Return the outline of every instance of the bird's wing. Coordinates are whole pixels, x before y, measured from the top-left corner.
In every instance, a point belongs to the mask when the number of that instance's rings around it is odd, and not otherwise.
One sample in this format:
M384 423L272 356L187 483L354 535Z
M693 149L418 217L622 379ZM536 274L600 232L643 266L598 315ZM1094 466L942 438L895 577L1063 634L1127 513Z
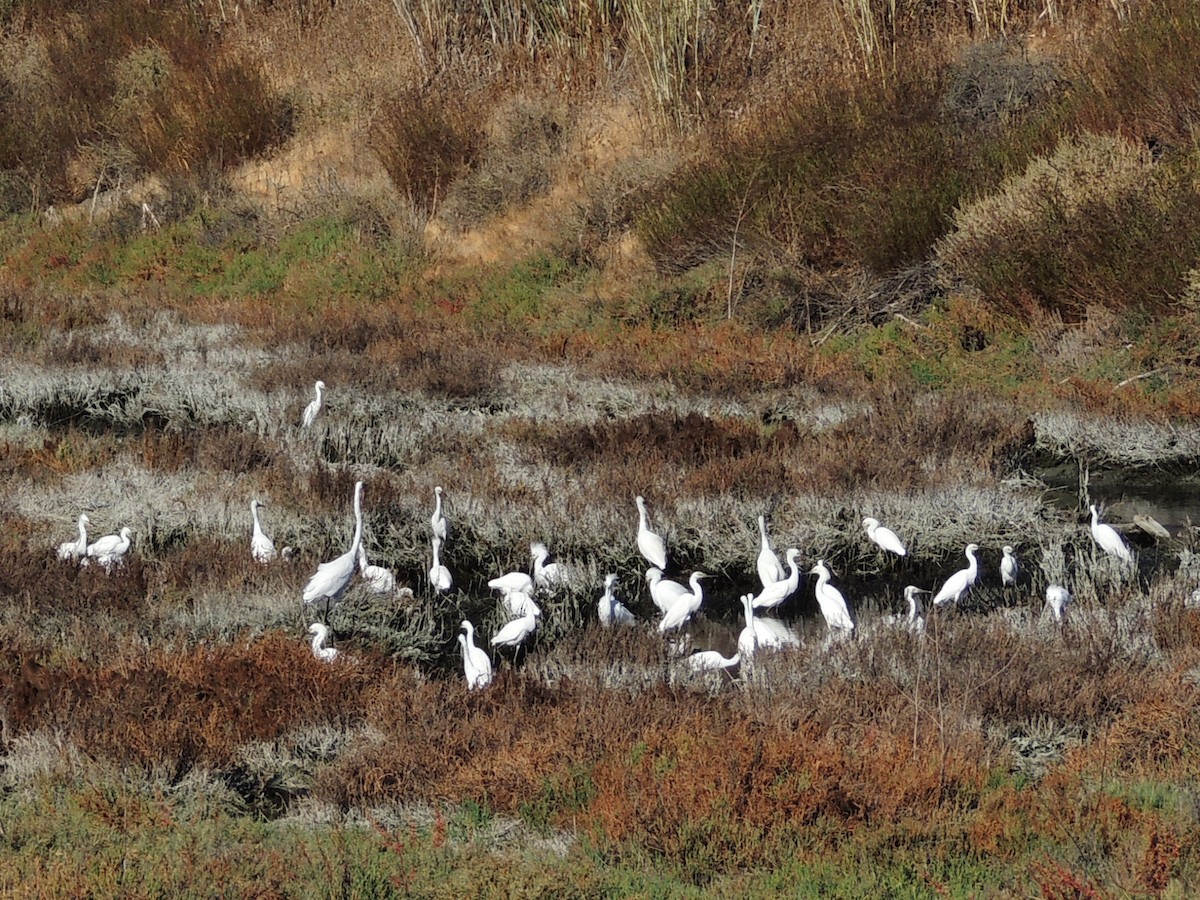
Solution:
M343 592L353 576L354 566L353 554L347 553L331 561L319 564L316 572L310 579L304 590L303 599L307 602L327 596L335 598Z

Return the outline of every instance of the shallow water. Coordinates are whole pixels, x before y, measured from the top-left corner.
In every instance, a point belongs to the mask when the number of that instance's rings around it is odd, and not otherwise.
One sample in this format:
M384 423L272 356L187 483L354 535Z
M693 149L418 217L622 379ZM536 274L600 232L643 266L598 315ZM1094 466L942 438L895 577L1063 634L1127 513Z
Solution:
M1150 516L1176 537L1200 521L1200 473L1191 472L1180 475L1172 475L1159 471L1109 469L1090 473L1089 484L1090 499L1100 506L1107 521L1118 523L1130 523L1136 515ZM1044 500L1059 509L1075 510L1078 502L1078 470L1074 462L1041 469L1037 474L1050 488Z

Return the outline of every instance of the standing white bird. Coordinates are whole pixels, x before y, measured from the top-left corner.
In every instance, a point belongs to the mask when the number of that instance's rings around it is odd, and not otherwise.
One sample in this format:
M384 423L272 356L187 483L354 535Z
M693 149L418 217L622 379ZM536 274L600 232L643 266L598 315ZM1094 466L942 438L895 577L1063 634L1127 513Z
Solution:
M615 624L619 625L634 624L636 620L631 611L616 598L615 587L617 574L608 574L605 578L605 585L603 594L598 603L598 618L602 626L607 628Z
M975 553L979 548L977 544L971 543L966 546L964 551L968 561L968 566L950 576L933 598L932 602L935 607L939 607L951 603L957 604L976 582L978 575L978 565Z
M757 617L754 612L753 594L745 594L741 599L746 626L740 632L738 642L739 653L743 661L751 663L757 650L768 649L772 650L790 647L801 647L802 643L796 631L778 619L767 617Z
M1003 557L1000 563L1000 570L1002 585L1006 587L1015 585L1020 571L1020 567L1012 546L1006 545L1002 548Z
M86 555L88 547L87 532L87 526L91 523L89 518L85 512L78 517L78 536L77 540L60 543L57 549L57 555L60 560L69 561L77 561Z
M432 535L440 541L445 542L448 538L448 523L443 510L443 488L440 486L435 486L435 507L430 521L431 525Z
M818 579L815 589L816 598L831 635L835 630L841 632L853 632L855 625L847 603L841 592L829 582L831 575L823 560L818 560L809 573L816 574Z
M764 588L762 592L753 600L754 607L758 609L770 609L778 606L794 593L799 585L799 573L797 561L801 552L796 548L789 548L786 552L786 559L790 572L787 578L776 582Z
M551 591L568 588L570 580L565 567L556 562L547 562L549 551L545 544L541 542L534 542L529 545L533 564L533 577L535 585L544 590Z
M339 651L335 648L324 646L328 636L329 628L322 623L316 622L309 626L309 632L314 635L312 642L312 650L314 658L331 664L337 659Z
M896 533L889 528L881 525L877 519L868 516L863 519L862 523L870 540L886 551L902 557L907 555L907 551L903 543Z
M511 572L488 581L488 586L505 594L515 591L520 591L530 594L534 593L534 583L531 576L523 572Z
M272 539L265 534L262 529L259 516L259 508L266 505L253 498L250 502L250 508L252 515L252 529L251 550L252 558L259 563L266 564L273 560L276 556L276 550Z
M435 534L432 540L432 563L428 574L430 585L435 591L443 593L450 591L453 584L451 575L447 567L441 563L439 557L442 540Z
M714 650L696 652L683 658L681 663L693 672L706 672L730 668L740 664L740 653L736 653L731 657L726 657Z
M1056 623L1063 623L1067 610L1072 598L1067 588L1056 584L1049 584L1046 590L1046 600Z
M681 626L697 612L702 604L703 596L700 579L711 577L705 573L697 571L692 573L690 580L691 591L675 600L660 622L659 631L664 632Z
M672 580L664 579L662 570L657 567L652 567L646 571L646 577L653 602L663 615L668 612L676 600L691 593L687 587Z
M86 555L80 564L86 565L92 559L96 560L107 572L111 572L112 568L123 561L131 546L132 530L128 527L123 527L118 534L107 535L98 539L87 547Z
M326 386L323 381L319 380L315 382L315 398L304 410L302 421L302 428L307 429L312 425L315 418L322 408L322 402L323 392Z
M760 551L757 558L756 567L761 582L764 588L785 579L787 575L778 557L772 547L767 532L764 515L759 515L757 519L760 533Z
M355 529L350 549L345 553L331 561L319 564L317 570L308 582L303 591L303 601L309 603L325 599L327 610L330 603L339 601L346 591L353 578L362 537L362 525L361 502L364 482L358 481L355 486L353 506L354 507Z
M917 595L921 593L928 593L928 591L909 584L904 590L904 597L908 604L907 623L908 630L914 634L923 634L925 627L925 613L920 599Z
M650 529L644 497L637 495L635 499L639 514L639 521L637 537L638 550L651 565L665 572L667 565L667 558L665 544L662 538Z
M504 608L514 617L520 617L531 614L540 617L542 613L540 608L531 595L525 591L520 590L506 592L503 596L501 602Z
M538 616L531 611L518 618L511 620L491 638L491 645L499 647L507 647L518 648L534 632L537 626Z
M369 564L364 545L360 543L358 553L358 563L361 577L369 590L378 595L391 595L396 593L396 581L394 575L384 567Z
M1126 563L1134 563L1133 554L1119 533L1110 525L1099 522L1098 508L1094 504L1090 506L1091 520L1090 530L1093 539L1103 552Z
M464 673L470 690L481 689L490 684L493 676L492 664L486 651L476 645L474 641L474 627L469 620L464 620L460 626L463 631L458 636L459 642L462 648L463 656Z

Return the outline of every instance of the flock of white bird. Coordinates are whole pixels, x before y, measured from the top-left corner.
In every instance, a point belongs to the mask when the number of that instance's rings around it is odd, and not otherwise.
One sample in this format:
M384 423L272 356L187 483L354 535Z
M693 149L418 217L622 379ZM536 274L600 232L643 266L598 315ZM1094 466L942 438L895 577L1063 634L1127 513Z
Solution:
M797 631L765 613L774 610L796 593L800 585L799 548L787 548L782 563L771 544L764 516L758 516L760 546L756 566L762 590L741 596L745 625L738 638L736 654L727 658L715 650L699 651L684 658L682 664L695 672L751 665L756 651L801 645ZM487 581L510 618L489 640L493 648L519 649L536 630L543 612L534 598L537 591L551 592L578 587L567 567L551 561L548 547L539 541L530 545L532 573L510 572ZM651 599L661 615L659 633L677 632L700 611L704 598L701 581L710 575L694 570L685 585L665 577L669 559L664 539L651 528L645 498L635 497L638 518L635 546L649 565L645 575ZM301 592L308 610L323 604L326 621L330 606L343 598L358 573L367 589L379 595L397 595L396 579L389 570L369 563L363 543L362 481L356 482L353 497L354 531L349 550L329 562L321 562ZM950 576L935 593L909 584L904 591L908 615L887 618L917 634L924 632L925 610L918 594L931 593L934 608L957 605L979 580L978 545L970 542L964 550L968 565ZM88 543L88 514L79 515L77 540L62 542L57 549L58 558L85 566L94 561L109 572L123 563L131 549L133 531L127 527ZM815 597L828 629L827 646L835 639L853 635L857 624L846 598L832 582L833 574L821 558L807 572L816 576ZM430 524L432 565L427 575L433 593L450 592L454 580L439 556L450 535L441 486L437 486ZM493 678L493 664L488 652L475 644L475 626L464 619L458 636L468 688L485 688ZM636 624L637 619L617 595L617 575L608 574L597 608L598 621L605 627ZM1135 563L1131 550L1117 530L1099 520L1098 508L1092 504L1090 531L1096 546L1125 565ZM254 561L265 565L279 557L272 539L263 530L259 510L266 505L253 498L250 502L252 526L250 552ZM861 521L869 539L886 553L906 557L906 545L896 533L869 515ZM330 629L321 621L309 626L314 657L330 663L338 659L338 649L326 646ZM1065 587L1053 583L1046 589L1046 602L1055 622L1062 622L1072 598ZM1020 568L1012 546L1004 546L999 570L1003 586L1016 585ZM304 411L301 427L308 428L321 410L324 382L315 382L315 398ZM292 548L284 548L283 557L290 557Z

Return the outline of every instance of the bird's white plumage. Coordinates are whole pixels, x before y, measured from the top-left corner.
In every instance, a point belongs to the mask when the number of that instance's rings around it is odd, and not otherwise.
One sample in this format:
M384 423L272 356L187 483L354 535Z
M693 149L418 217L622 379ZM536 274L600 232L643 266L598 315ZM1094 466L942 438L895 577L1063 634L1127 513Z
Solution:
M252 558L259 563L267 564L276 558L276 549L272 539L264 533L260 523L259 510L263 505L256 499L251 499L250 506L252 517L252 527L251 550Z
M122 562L130 549L131 543L132 530L128 527L123 527L118 534L107 535L98 539L87 547L85 557L81 562L86 565L89 560L94 560L102 566L107 572L111 572L112 568Z
M799 572L797 564L800 552L797 548L789 548L785 555L789 569L789 573L787 577L764 588L753 601L755 609L770 609L778 606L794 593L799 585Z
M537 617L532 611L510 621L490 639L493 646L518 647L534 632L537 626Z
M941 606L951 603L957 604L976 582L978 575L978 564L975 554L979 548L977 544L969 543L965 549L965 554L968 560L968 566L950 576L933 598L932 602L934 606Z
M783 580L787 577L787 573L771 545L766 528L765 517L760 515L757 520L760 533L760 549L756 563L757 572L764 588Z
M1126 563L1130 563L1134 561L1132 552L1119 533L1111 525L1099 522L1098 508L1094 504L1090 506L1091 522L1090 529L1093 539L1103 552Z
M925 627L925 614L920 598L916 595L927 592L913 585L907 585L904 591L904 596L908 605L907 622L907 629L914 634L923 634Z
M443 488L440 486L435 486L435 507L430 520L432 535L440 541L445 542L448 538L448 523L443 510Z
M872 517L864 517L863 525L867 532L868 538L884 550L902 557L907 555L906 547L896 533L889 528L880 524L878 520Z
M304 588L303 599L306 603L320 601L335 602L341 599L353 579L362 537L362 525L361 500L364 482L360 481L355 484L354 503L355 530L350 549L345 553L331 561L319 564L317 570Z
M667 560L665 544L662 538L650 529L644 496L638 495L635 499L639 514L639 522L637 536L637 544L639 552L653 566L665 572L667 565Z
M702 604L703 598L702 588L700 583L701 579L708 577L705 573L697 571L692 573L689 581L691 590L674 601L661 620L659 626L659 631L663 632L679 627L698 611Z
M1014 548L1007 545L1002 548L1003 555L1000 564L1000 570L1002 586L1015 586L1020 568L1019 563L1015 555Z
M488 586L505 594L515 591L520 591L530 594L534 593L534 583L531 576L523 572L511 572L488 581Z
M440 560L440 551L442 540L435 534L431 542L432 552L432 563L428 575L430 585L435 591L444 593L450 591L454 582L448 569Z
M634 624L636 620L632 612L616 598L615 587L617 579L617 574L608 574L605 579L604 591L598 603L598 618L602 626Z
M554 562L547 562L549 555L549 551L545 544L540 542L534 542L529 546L533 565L533 577L536 587L549 591L563 589L569 586L570 579L564 566Z
M713 671L736 666L740 663L740 653L736 653L731 657L726 657L714 650L696 652L683 658L681 664L695 672Z
M322 407L323 392L326 387L324 381L318 380L314 385L315 398L304 410L302 421L302 428L309 429Z
M847 603L841 592L829 582L832 575L822 559L817 561L809 573L817 575L818 580L815 589L815 593L820 609L830 631L852 631L856 628Z
M1046 590L1046 602L1050 609L1055 622L1060 623L1064 621L1067 609L1072 599L1068 589L1063 586L1055 584L1049 584Z
M369 564L364 545L360 543L359 547L358 560L360 575L368 589L378 595L393 595L396 591L396 581L394 575L384 567Z
M315 659L326 662L334 662L338 656L338 649L324 646L327 639L329 629L323 623L315 622L310 625L308 630L313 636L311 647Z
M59 545L56 552L59 559L66 561L78 561L87 554L88 545L87 534L87 526L91 523L89 518L86 513L79 515L77 522L78 536L76 540L64 542Z
M687 587L672 580L664 579L662 570L657 567L652 567L646 571L646 577L653 602L662 614L666 614L677 600L681 597L691 593Z
M469 620L464 620L460 626L464 633L459 633L459 641L462 648L464 671L469 690L481 689L491 683L493 673L491 662L486 651L476 645L474 641L474 627Z
M519 617L529 615L540 616L542 611L529 592L519 590L505 593L502 598L501 603L511 616Z

